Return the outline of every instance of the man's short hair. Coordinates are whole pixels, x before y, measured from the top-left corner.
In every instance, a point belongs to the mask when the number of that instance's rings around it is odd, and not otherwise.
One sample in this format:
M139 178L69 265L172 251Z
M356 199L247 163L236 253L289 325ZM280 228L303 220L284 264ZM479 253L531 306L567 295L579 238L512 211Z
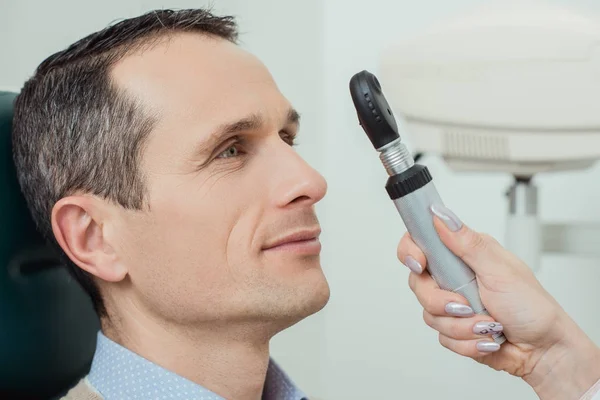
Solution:
M25 84L15 103L12 138L18 179L32 215L39 229L49 242L56 247L72 275L90 296L96 312L102 317L108 315L93 277L70 261L54 238L51 225L52 208L59 199L75 193L87 193L99 196L129 209L144 209L146 192L143 175L139 169L143 145L156 120L136 101L117 87L110 75L112 66L122 58L173 34L191 32L222 38L237 44L237 26L232 16L215 16L207 9L187 9L183 10L155 10L135 18L126 19L82 39L43 61Z

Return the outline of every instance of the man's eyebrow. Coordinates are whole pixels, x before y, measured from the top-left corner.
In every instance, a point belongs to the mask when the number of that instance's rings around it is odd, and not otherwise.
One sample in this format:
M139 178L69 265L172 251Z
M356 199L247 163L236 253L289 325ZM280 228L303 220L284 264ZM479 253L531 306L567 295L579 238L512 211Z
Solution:
M247 131L258 130L263 126L264 122L263 117L258 114L253 114L236 121L220 125L206 140L202 140L196 147L194 154L199 155L208 153L225 139L237 133ZM287 119L286 124L299 124L300 118L300 114L294 109L290 107L286 119Z
M203 140L197 145L194 153L197 155L208 153L225 139L239 132L259 129L263 124L263 120L261 116L257 114L253 114L251 115L231 123L226 123L219 126L207 139Z
M263 124L263 118L257 114L253 114L249 116L234 122L221 125L216 131L213 136L218 137L224 137L237 132L252 130L256 130L260 128Z

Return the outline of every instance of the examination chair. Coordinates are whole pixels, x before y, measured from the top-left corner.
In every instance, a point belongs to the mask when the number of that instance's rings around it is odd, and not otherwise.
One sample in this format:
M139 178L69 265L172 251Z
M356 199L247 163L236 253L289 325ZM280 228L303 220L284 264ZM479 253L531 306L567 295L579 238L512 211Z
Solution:
M55 399L62 395L88 372L96 345L96 334L99 328L99 323L89 298L67 271L36 229L18 184L12 156L11 135L13 103L17 93L0 92L0 399Z

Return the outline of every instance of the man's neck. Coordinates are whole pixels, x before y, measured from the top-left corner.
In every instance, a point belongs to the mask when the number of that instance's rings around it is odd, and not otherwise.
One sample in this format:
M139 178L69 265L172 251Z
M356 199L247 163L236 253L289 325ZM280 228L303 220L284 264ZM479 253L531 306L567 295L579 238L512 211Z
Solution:
M262 394L269 363L269 336L250 334L250 330L244 331L243 327L208 327L204 329L185 329L156 323L147 318L136 318L133 322L128 317L128 321L117 328L103 327L103 333L109 338L150 361L187 379L225 398L245 400L259 400Z

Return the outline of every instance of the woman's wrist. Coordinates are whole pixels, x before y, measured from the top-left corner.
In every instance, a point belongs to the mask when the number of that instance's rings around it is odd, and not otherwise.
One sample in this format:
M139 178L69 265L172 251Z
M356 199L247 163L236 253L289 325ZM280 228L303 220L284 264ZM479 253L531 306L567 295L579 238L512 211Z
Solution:
M591 340L569 317L565 315L562 332L562 338L542 354L536 362L531 372L522 377L535 391L541 400L568 399L577 400L600 379L600 348L594 344Z

